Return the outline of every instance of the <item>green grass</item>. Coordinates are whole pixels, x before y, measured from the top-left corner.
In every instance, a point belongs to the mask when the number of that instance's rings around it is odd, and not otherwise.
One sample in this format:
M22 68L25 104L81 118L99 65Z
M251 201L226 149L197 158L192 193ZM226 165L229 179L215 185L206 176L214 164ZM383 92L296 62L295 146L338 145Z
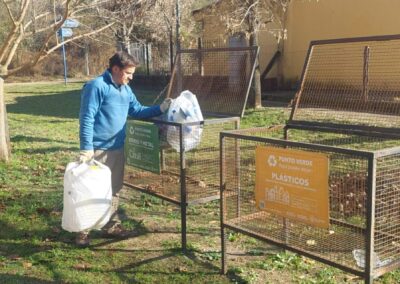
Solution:
M215 202L188 208L188 255L183 255L180 250L180 208L157 199L131 190L123 194L121 210L124 216L124 225L135 232L134 236L124 240L105 239L99 232L94 232L91 247L84 249L76 248L73 243L74 234L61 230L63 176L66 164L76 159L79 148L78 139L78 118L81 83L71 83L66 86L60 83L47 84L15 84L6 86L6 99L13 159L8 163L0 162L0 283L233 283L273 283L283 280L288 283L336 283L347 280L348 274L297 255L278 251L256 240L237 233L229 233L228 246L234 255L236 251L240 256L230 255L229 272L226 276L220 275L219 203ZM248 110L241 123L242 127L264 126L284 123L287 118L287 112L277 109ZM140 89L135 91L140 101L146 104L151 103L160 90ZM389 273L376 282L395 283L399 281L400 275L397 271Z

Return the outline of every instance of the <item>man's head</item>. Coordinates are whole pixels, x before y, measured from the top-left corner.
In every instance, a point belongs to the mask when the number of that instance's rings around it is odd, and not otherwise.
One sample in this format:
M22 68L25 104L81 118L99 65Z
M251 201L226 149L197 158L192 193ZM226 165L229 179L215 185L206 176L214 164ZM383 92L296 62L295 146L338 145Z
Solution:
M136 58L125 52L121 51L114 54L109 60L109 69L112 75L114 82L119 85L128 84L132 78L136 68L139 64Z

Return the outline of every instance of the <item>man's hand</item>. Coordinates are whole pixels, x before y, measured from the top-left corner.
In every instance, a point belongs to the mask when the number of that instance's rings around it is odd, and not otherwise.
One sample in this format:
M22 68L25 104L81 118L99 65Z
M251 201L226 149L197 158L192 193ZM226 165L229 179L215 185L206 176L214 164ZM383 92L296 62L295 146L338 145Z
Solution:
M167 111L171 104L172 100L171 98L166 98L160 105L160 109L163 114L166 110Z
M79 162L82 163L90 161L92 158L93 160L94 155L94 151L92 150L81 150L79 154Z

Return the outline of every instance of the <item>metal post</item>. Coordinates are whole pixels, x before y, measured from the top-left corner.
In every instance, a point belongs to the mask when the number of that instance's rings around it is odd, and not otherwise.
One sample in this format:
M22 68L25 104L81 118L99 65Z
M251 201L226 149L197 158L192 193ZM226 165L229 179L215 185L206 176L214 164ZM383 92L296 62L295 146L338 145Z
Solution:
M181 204L181 237L182 245L181 243L183 253L186 253L187 249L187 230L186 225L187 203L186 180L186 174L185 155L184 142L183 131L183 127L182 123L179 127L180 149L180 178L181 188L180 186L181 201L180 206Z
M60 32L62 47L62 52L64 68L64 82L66 86L67 84L67 69L66 54L64 40L62 29L61 27Z
M368 100L368 90L369 72L369 46L365 46L364 49L363 68L363 96L364 102L367 102Z
M235 174L237 189L236 209L237 207L236 217L239 218L241 214L241 201L240 203L241 193L240 174L240 146L238 140L239 139L235 139ZM239 120L235 122L235 129L239 129L240 127L240 122Z
M283 227L282 232L284 240L284 243L287 244L289 243L289 236L290 230L289 232L290 223L288 219L284 217L283 216L282 223ZM289 130L286 126L284 129L284 140L289 140ZM287 146L284 147L287 148Z
M375 212L376 178L376 164L377 162L375 156L368 159L368 176L367 199L367 228L366 232L365 265L365 283L372 283L374 278L374 269L375 265L374 250L374 243L375 221Z
M200 37L198 39L198 51L199 49L198 56L198 72L201 77L203 74L203 62L201 50L202 48L202 41Z
M179 52L181 48L180 43L180 1L178 0L176 0L175 4L176 12L176 48L177 52Z
M145 44L146 60L146 64L147 76L151 75L150 74L149 65L149 56L148 43Z
M175 4L176 12L176 49L177 55L179 54L181 50L180 35L180 0L176 0L176 6ZM181 57L179 56L178 55L176 65L175 67L177 71L177 88L178 94L183 91L182 90L182 79L183 73L182 75L181 61Z
M86 42L85 47L85 66L86 76L89 76L90 75L89 62L89 46Z
M221 252L222 256L221 261L221 272L222 274L226 274L227 270L226 249L226 238L224 224L225 220L224 215L225 210L224 209L225 204L224 203L224 192L226 188L225 179L225 163L224 139L222 134L220 134L220 189L220 218L221 248Z
M171 74L172 74L174 66L174 62L173 49L173 40L172 27L170 30L170 41L169 39L170 43L169 49L170 63L170 68ZM171 76L172 78L172 75Z

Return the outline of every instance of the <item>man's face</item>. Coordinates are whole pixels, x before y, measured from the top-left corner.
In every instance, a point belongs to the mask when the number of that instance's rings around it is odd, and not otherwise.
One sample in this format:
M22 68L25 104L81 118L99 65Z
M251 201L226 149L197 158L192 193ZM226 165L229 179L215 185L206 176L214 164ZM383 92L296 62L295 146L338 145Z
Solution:
M132 78L135 71L136 67L131 67L121 68L117 66L113 66L111 70L112 74L112 77L115 83L119 85L124 85L129 83L129 82Z

